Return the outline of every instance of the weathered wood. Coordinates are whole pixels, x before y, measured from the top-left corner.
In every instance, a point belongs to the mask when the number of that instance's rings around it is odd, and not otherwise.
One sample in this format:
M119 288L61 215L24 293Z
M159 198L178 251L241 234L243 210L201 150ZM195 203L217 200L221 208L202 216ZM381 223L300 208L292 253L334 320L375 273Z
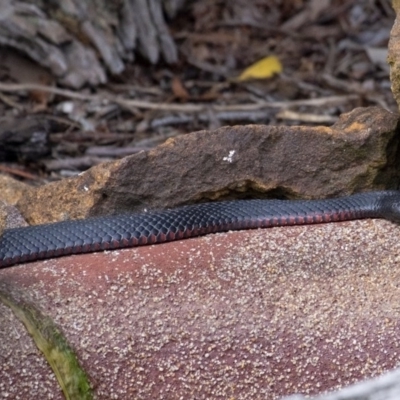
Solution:
M118 74L124 70L126 62L133 61L136 51L153 63L159 62L160 58L171 64L177 60L177 51L164 19L162 0L123 0L119 3L96 0L70 0L59 2L48 0L32 0L28 3L18 0L1 0L0 5L0 44L17 49L43 66L47 67L60 83L71 87L78 88L86 84L97 85L107 81L107 73ZM183 0L167 0L166 4L168 15L175 15Z

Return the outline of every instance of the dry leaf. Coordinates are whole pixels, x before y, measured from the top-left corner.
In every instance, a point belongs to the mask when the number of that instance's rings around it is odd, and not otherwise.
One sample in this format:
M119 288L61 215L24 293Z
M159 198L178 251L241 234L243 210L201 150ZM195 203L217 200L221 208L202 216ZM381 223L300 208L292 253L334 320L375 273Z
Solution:
M251 79L264 79L272 77L273 75L282 72L282 64L276 56L270 56L262 59L253 64L244 70L241 75L237 79L240 81Z
M178 77L174 76L171 83L171 88L175 98L185 101L187 101L188 100L190 96L188 92L184 86L182 82Z

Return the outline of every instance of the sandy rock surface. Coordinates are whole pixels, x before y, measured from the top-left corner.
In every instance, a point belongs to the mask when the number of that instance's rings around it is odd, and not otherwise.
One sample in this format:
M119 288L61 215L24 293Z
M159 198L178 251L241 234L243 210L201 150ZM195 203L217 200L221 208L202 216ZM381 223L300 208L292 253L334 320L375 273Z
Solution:
M57 323L76 352L99 398L200 398L271 399L294 393L313 394L345 386L361 379L376 376L398 365L400 346L399 322L400 264L399 226L379 219L309 226L288 227L210 235L200 238L132 249L67 257L0 270L0 281L3 288L18 297L21 293ZM48 393L58 393L51 372L22 326L2 305L0 319L0 354L4 355L3 367L0 372L1 392L28 394L44 399Z

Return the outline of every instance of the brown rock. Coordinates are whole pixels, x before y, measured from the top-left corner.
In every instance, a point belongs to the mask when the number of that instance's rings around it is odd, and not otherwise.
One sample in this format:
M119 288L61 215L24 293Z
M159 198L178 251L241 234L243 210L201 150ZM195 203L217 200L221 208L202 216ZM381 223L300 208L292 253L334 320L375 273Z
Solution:
M31 188L31 187L8 176L0 174L0 196L2 200L0 200L0 236L4 230L4 229L22 226L26 226L27 224L18 210L14 206L20 198L27 194Z
M0 174L0 199L6 203L12 205L16 205L21 198L27 196L29 191L34 190L31 186L16 180L7 175Z
M20 227L28 225L19 212L14 206L11 206L1 201L0 202L0 235L6 229Z
M25 218L32 224L86 217L90 215L109 214L155 208L172 207L183 204L210 200L253 196L254 197L318 198L361 191L367 189L391 187L397 182L395 161L398 150L398 139L395 135L398 116L377 107L361 108L342 116L339 122L331 127L283 127L256 125L227 127L212 131L201 131L172 139L151 151L144 151L121 160L96 166L76 177L34 189L17 203Z
M400 267L399 226L386 221L366 220L313 226L286 227L212 235L189 240L125 250L67 257L0 270L0 283L18 296L22 292L58 324L77 353L81 364L88 373L97 398L142 399L177 398L222 399L274 399L296 392L311 394L334 389L381 373L398 365L400 349ZM0 353L3 357L0 373L0 392L23 398L48 398L50 393L59 399L51 373L21 325L5 307L0 306Z
M390 34L390 37L388 47L388 56L387 60L390 67L390 79L392 88L392 92L395 99L399 108L400 104L400 19L400 0L393 0L392 3L394 9L396 13L396 18Z

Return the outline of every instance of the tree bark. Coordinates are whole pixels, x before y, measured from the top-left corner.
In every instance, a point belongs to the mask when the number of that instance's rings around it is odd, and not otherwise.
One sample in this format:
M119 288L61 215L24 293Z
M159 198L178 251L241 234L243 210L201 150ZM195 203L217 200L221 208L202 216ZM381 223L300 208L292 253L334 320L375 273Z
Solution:
M169 16L174 16L184 0L121 0L117 2L108 2L104 0L67 0L60 2L53 0L32 0L28 3L21 0L2 0L0 4L0 44L14 48L25 54L41 65L48 68L61 84L75 88L88 84L93 86L107 82L107 74L119 74L124 70L126 63L134 61L135 54L139 53L153 64L162 59L168 63L177 62L177 50L164 19L164 7Z

